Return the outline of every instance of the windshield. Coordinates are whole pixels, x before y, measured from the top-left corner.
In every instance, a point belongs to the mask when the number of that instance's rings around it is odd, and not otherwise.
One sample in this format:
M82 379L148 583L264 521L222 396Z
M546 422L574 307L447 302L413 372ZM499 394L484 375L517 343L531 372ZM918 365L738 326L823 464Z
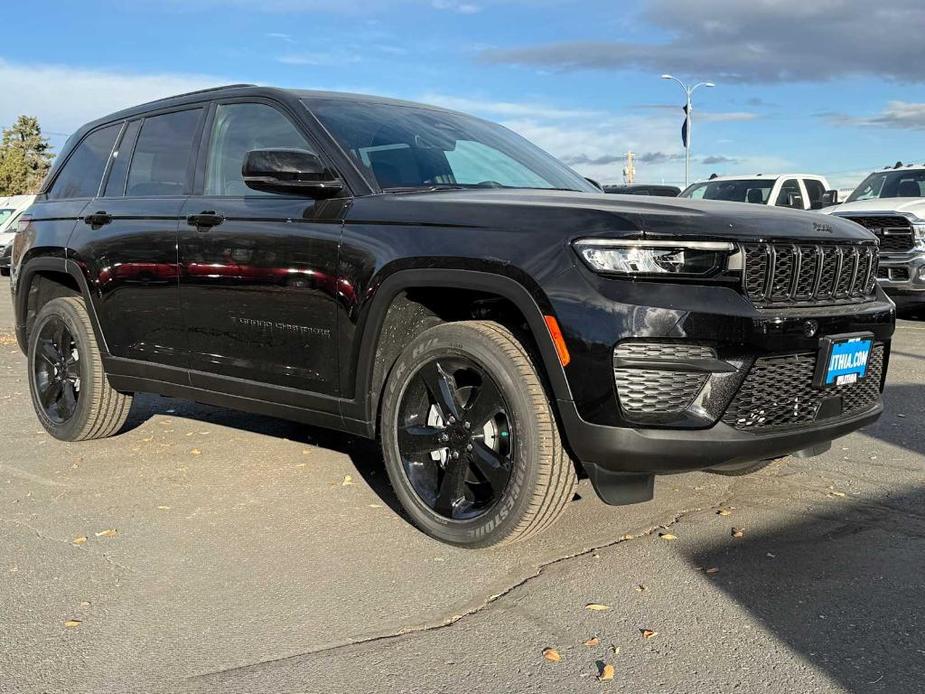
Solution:
M711 181L693 184L680 194L681 197L696 199L716 200L762 204L767 204L770 193L775 183L775 179L741 179L733 180Z
M340 99L305 100L309 109L361 169L374 179L383 190L439 188L443 187L561 189L589 192L600 192L579 175L554 158L506 128L476 118L429 108L371 102L353 102Z
M16 209L12 208L0 208L0 227L2 227Z
M860 184L848 198L847 202L881 198L914 197L925 197L925 169L917 170L900 170L884 171L871 174Z

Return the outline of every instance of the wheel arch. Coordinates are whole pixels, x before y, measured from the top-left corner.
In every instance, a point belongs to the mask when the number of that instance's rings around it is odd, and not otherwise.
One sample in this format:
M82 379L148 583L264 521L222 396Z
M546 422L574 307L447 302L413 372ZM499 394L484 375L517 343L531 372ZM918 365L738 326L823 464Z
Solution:
M17 341L21 349L26 353L30 329L41 306L52 299L62 296L80 296L85 302L97 342L102 353L108 355L105 339L101 331L90 288L84 275L76 263L64 257L44 255L30 258L21 264L17 274L14 307Z
M362 316L357 329L360 336L359 349L355 359L355 398L360 410L356 413L371 425L371 434L377 433L379 404L386 377L406 341L402 339L445 320L422 307L398 312L405 330L390 339L398 348L382 353L383 337L389 327L386 322L398 303L415 292L445 292L476 293L485 298L502 300L515 309L523 320L538 358L538 367L549 386L551 399L571 399L568 382L544 317L553 313L550 308L542 309L540 303L548 304L542 296L538 300L523 284L510 277L486 272L460 269L428 269L399 270L384 280L378 288L366 314Z

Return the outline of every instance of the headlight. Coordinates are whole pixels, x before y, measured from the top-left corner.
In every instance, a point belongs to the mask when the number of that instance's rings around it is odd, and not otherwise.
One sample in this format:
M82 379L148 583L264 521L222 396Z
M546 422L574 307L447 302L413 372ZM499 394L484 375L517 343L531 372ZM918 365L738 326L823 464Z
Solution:
M574 244L575 249L587 265L596 272L637 277L653 276L708 277L728 269L730 256L736 248L732 242L670 240L628 240L595 238L578 240Z

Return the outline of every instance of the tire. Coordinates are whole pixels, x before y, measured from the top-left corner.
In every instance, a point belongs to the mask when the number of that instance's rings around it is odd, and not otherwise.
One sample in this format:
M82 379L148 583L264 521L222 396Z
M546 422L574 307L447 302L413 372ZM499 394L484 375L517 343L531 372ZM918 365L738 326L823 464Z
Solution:
M94 332L83 299L75 297L52 299L40 309L30 333L27 352L30 391L34 408L41 424L55 438L66 441L77 441L110 437L125 424L132 402L132 395L120 393L111 388L106 378ZM55 354L59 359L54 363Z
M784 460L786 457L778 458L754 462L741 467L726 469L709 469L708 471L718 475L727 476L743 476L757 472L765 468L774 463Z
M444 542L468 548L481 548L525 539L547 528L558 518L573 497L577 483L574 466L563 447L551 406L536 368L521 343L502 325L485 320L441 324L421 332L401 353L387 379L382 400L381 441L386 468L395 493L414 524L429 535ZM432 373L440 384L450 383L458 397L459 421L444 420L429 384ZM411 430L423 436L448 436L445 449L418 454L404 453ZM440 503L443 484L461 469L463 494L449 507ZM501 408L483 427L480 421L494 395ZM433 499L427 496L427 481L434 480ZM436 421L427 423L421 418L426 410ZM502 465L486 469L486 459ZM457 462L450 458L454 450L460 454ZM497 483L504 470L508 481ZM421 455L422 463L411 460L413 455ZM487 469L491 476L481 474Z

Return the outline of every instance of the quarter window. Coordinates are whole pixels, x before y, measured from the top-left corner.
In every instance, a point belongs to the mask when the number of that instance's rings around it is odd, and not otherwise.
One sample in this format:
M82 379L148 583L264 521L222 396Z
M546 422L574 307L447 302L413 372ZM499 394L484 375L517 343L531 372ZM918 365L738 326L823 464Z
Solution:
M823 198L825 191L825 187L820 181L813 179L804 179L804 185L806 189L810 204L810 209L822 209L823 205Z
M127 196L160 196L183 195L187 190L189 162L202 109L192 109L146 118L142 124L131 162L126 190Z
M275 194L252 190L245 185L242 175L242 165L247 152L254 149L277 148L292 148L315 152L291 121L276 109L265 104L253 103L218 104L211 133L204 194L218 196L254 196Z
M136 120L129 123L125 130L120 142L113 154L113 161L104 194L105 197L119 197L124 195L126 184L126 179L133 149L140 128L141 120Z
M48 193L48 199L76 198L93 197L97 195L105 168L122 125L118 123L96 130L85 137L65 163L63 169L57 177Z

